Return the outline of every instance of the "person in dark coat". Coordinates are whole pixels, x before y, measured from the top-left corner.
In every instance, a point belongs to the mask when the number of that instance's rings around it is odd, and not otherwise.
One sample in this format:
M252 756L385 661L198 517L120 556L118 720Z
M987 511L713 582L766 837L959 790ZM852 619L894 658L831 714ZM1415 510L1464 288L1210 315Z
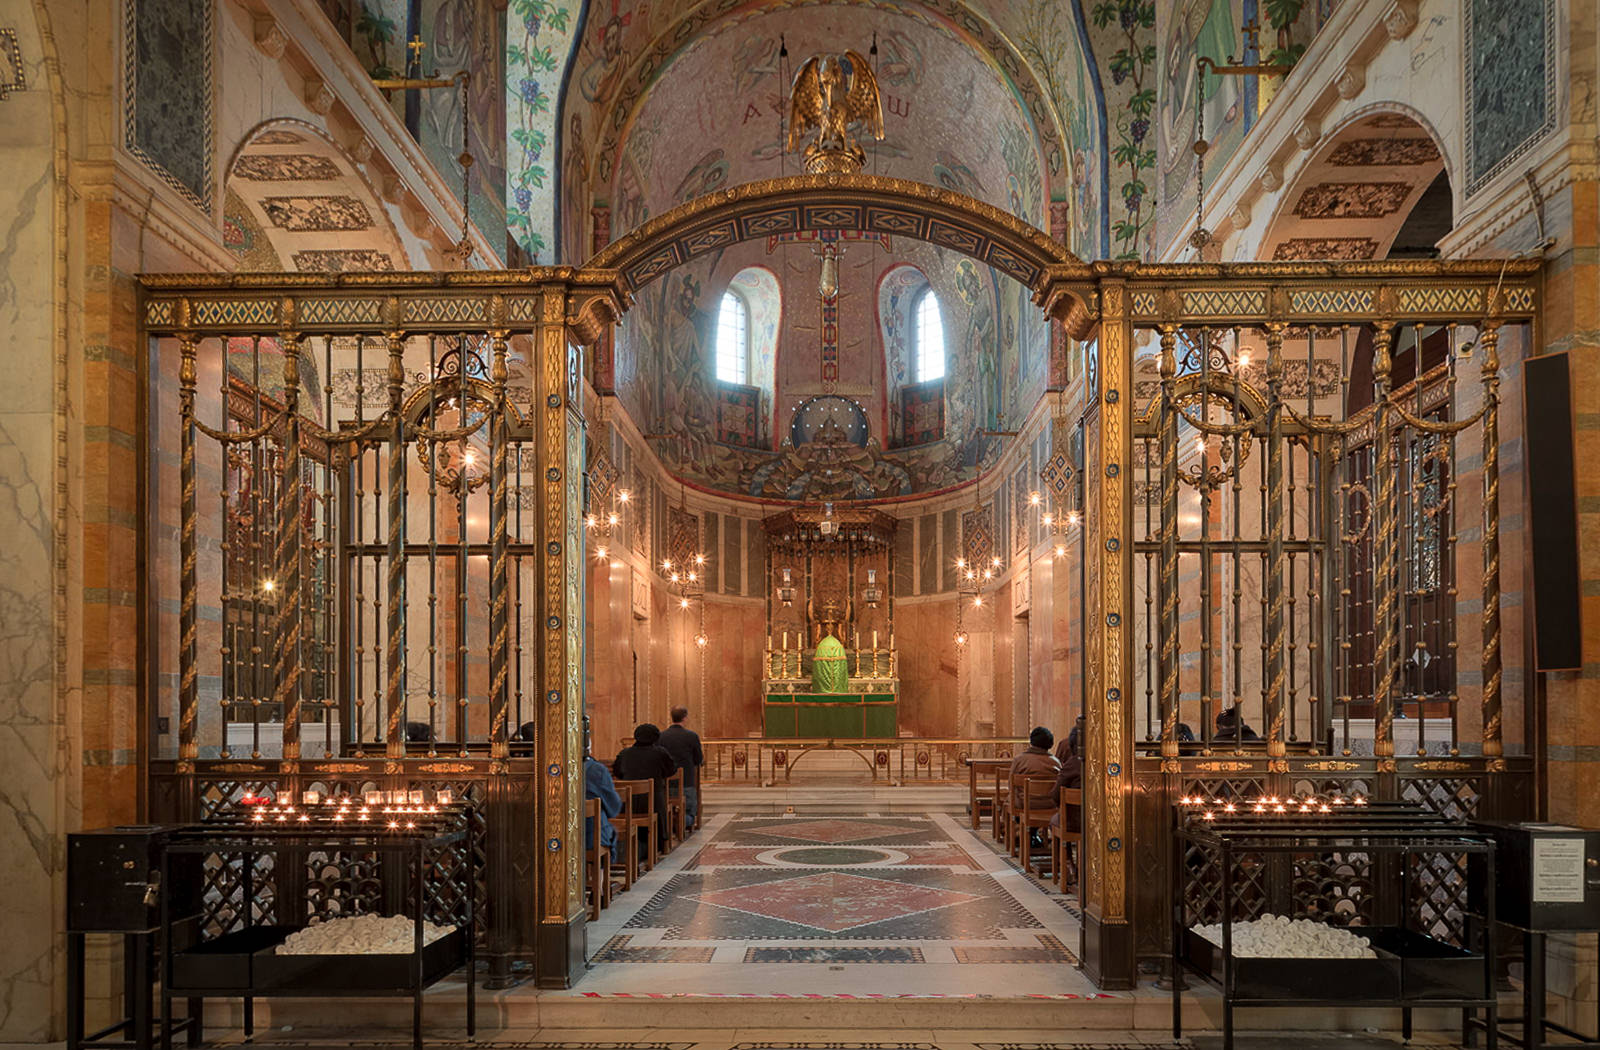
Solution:
M1262 739L1244 720L1238 706L1234 705L1217 712L1215 740L1227 742L1254 742Z
M635 727L634 744L621 750L613 763L612 772L617 780L654 780L654 803L657 819L658 848L665 850L668 842L668 827L666 803L666 780L678 768L671 755L659 746L661 733L658 727L647 722Z
M699 736L684 724L688 715L687 707L678 706L671 710L672 724L662 732L659 743L661 748L671 755L678 768L683 770L683 793L685 833L691 832L698 824L698 787L699 767L704 764L704 756Z
M613 862L621 862L620 846L615 827L610 819L621 812L623 803L609 770L590 753L591 740L589 718L584 716L584 735L585 753L584 757L585 799L599 799L601 803L601 817L598 830L589 821L585 820L585 849L592 849L594 845L594 833L599 832L601 845L609 851ZM531 740L536 727L531 722L524 725L522 739Z
M1058 753L1061 765L1051 796L1051 804L1056 810L1051 819L1051 825L1059 827L1061 815L1060 806L1062 789L1081 788L1082 782L1081 737L1076 727L1069 737L1065 756ZM1068 810L1066 831L1081 831L1081 807L1072 807Z

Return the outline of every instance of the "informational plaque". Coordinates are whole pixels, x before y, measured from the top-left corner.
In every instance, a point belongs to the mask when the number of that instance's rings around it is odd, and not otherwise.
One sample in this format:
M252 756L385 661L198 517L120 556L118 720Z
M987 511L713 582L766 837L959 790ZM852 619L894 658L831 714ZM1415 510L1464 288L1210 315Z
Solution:
M1584 899L1584 840L1580 838L1562 838L1535 835L1532 842L1532 900L1537 903L1582 903Z

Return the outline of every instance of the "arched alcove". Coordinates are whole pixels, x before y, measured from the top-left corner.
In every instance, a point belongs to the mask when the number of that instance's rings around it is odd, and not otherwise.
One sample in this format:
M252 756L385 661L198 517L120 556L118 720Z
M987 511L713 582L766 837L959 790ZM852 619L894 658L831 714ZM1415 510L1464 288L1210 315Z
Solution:
M300 120L285 119L263 122L246 136L228 165L225 183L224 242L242 271L365 272L409 269L413 264L381 198L363 176L353 158L317 128Z
M1449 231L1451 192L1445 157L1438 139L1414 113L1385 108L1368 110L1354 117L1327 137L1284 195L1261 243L1259 258L1269 260L1366 260L1387 258L1398 243L1411 258L1432 248L1421 239L1435 231L1441 236ZM1420 211L1418 223L1408 225L1408 218Z
M919 374L918 361L920 330L918 311L930 295L937 304L937 295L926 273L913 264L894 266L885 272L878 285L877 312L882 343L888 422L887 431L891 447L908 447L939 440L945 435L944 373L930 379Z

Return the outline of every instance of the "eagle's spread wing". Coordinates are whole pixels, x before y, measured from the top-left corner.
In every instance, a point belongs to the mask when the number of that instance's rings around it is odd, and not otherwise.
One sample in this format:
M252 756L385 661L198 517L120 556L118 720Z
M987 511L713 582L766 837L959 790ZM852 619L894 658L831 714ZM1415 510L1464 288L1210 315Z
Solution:
M864 124L866 133L876 139L883 139L884 129L879 89L871 66L865 58L853 50L847 50L846 57L851 64L852 74L846 106L849 121L859 121Z
M819 58L813 57L803 64L794 79L791 91L787 150L794 151L799 147L803 135L819 126L823 104L821 88L818 75Z

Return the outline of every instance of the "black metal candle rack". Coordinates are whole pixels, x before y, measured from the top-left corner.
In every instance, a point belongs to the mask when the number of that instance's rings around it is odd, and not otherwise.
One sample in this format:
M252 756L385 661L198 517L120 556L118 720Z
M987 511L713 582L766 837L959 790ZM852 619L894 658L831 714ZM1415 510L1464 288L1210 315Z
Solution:
M1404 1037L1410 1038L1414 1007L1462 1008L1464 1023L1484 1010L1493 1050L1496 1011L1493 895L1480 916L1462 915L1460 902L1438 900L1438 882L1428 875L1453 866L1493 880L1495 846L1488 837L1415 807L1350 798L1301 796L1290 798L1183 798L1175 808L1172 900L1173 1035L1181 1038L1181 990L1185 970L1217 986L1222 992L1223 1050L1232 1050L1235 1007L1328 1005L1400 1008ZM1374 958L1267 958L1235 956L1233 924L1273 914L1323 921L1369 939ZM1221 923L1220 945L1200 936L1195 925ZM1185 891L1185 885L1208 888L1203 897ZM1449 910L1460 923L1442 921L1440 912Z
M213 915L231 912L231 922L189 932L172 922L172 893L163 893L160 950L162 982L161 1044L171 1050L174 999L190 999L190 1011L200 1010L204 998L242 998L246 1036L253 1034L253 999L265 997L411 997L413 1048L421 1050L424 989L466 966L467 1035L475 1035L474 851L461 848L470 832L469 806L317 799L314 804L295 806L260 799L231 809L202 824L185 827L169 834L162 845L160 886L171 887L170 872L195 855L214 863L237 864L241 874L231 909L210 908ZM389 954L317 955L280 953L280 945L317 915L330 918L355 914L409 915L415 932L411 952ZM340 867L339 887L330 901L327 883L307 874L329 864ZM269 923L260 901L263 880L270 880L275 913ZM448 934L430 943L424 941L425 920L452 927ZM187 1026L191 1046L201 1041L201 1018L196 1014Z

